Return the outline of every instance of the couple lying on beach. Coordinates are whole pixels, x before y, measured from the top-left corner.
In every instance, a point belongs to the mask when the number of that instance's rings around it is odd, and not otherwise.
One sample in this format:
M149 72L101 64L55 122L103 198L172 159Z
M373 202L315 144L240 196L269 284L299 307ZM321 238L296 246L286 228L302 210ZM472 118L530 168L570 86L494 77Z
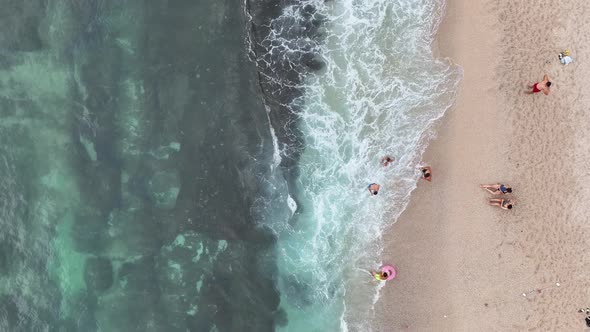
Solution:
M499 184L480 185L480 189L481 188L487 191L493 195L504 195L512 193L512 188L507 186L503 184ZM515 200L511 199L491 198L488 203L493 206L497 206L503 209L508 210L512 209L513 205L515 204Z

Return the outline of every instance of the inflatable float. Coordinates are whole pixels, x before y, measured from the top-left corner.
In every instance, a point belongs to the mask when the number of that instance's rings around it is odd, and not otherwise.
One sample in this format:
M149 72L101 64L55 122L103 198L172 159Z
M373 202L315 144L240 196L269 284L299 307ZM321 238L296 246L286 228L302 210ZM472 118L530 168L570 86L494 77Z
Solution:
M397 273L394 267L390 265L384 265L379 268L378 273L375 274L375 278L378 280L383 281L387 281L391 280L395 278Z

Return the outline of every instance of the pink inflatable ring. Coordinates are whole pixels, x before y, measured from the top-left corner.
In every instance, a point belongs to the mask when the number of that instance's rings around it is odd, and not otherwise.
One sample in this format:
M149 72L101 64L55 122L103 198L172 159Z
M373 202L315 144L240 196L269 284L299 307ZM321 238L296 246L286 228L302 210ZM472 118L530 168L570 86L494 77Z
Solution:
M387 281L391 280L395 278L397 273L394 267L390 265L384 265L379 268L380 278L382 280L387 280Z

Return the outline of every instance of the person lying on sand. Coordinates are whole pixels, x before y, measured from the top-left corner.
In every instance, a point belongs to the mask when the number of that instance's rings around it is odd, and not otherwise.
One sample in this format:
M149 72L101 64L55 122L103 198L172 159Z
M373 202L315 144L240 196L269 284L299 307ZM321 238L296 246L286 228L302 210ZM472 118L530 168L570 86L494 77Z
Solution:
M426 167L421 167L420 170L422 173L422 178L430 182L432 179L432 174L431 167L429 166L424 166Z
M489 204L493 206L497 206L503 209L508 210L512 209L512 208L515 203L516 202L512 199L490 199L489 202Z
M394 158L388 155L385 155L385 156L381 158L381 162L384 167L388 166L391 163L395 160Z
M503 184L499 184L481 185L479 187L487 191L493 195L507 194L512 193L512 188L507 186Z
M532 94L537 93L542 91L545 95L549 95L549 88L552 84L549 80L548 76L546 73L543 78L543 81L528 86L529 88L533 88L531 92L527 92L528 94Z
M380 188L380 185L375 183L372 183L367 187L371 195L377 195Z

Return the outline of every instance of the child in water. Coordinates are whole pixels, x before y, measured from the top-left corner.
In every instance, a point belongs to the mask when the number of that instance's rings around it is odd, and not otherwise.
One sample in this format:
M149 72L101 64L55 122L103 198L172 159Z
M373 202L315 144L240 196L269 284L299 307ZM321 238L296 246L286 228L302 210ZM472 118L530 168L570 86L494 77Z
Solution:
M380 267L378 271L369 271L372 277L373 276L376 280L381 281L386 281L394 279L396 275L396 271L395 270L392 266L388 265L385 265Z
M381 281L386 281L389 276L388 272L386 271L379 272L375 271L376 272L371 272L371 273L376 280Z

